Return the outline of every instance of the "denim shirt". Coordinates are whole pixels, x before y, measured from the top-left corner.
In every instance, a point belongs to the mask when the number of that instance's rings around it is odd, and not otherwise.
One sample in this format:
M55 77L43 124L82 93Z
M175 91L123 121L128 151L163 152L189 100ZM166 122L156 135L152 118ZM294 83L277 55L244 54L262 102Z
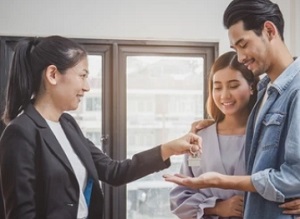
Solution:
M251 175L251 180L258 193L246 193L244 219L279 219L296 218L296 216L282 214L282 209L277 206L281 203L291 198L300 197L300 57L289 66L285 70L273 83L268 90L268 98L258 113L260 103L263 97L270 79L267 76L261 80L258 86L258 100L249 117L246 138L245 150L246 154L246 166L248 175Z

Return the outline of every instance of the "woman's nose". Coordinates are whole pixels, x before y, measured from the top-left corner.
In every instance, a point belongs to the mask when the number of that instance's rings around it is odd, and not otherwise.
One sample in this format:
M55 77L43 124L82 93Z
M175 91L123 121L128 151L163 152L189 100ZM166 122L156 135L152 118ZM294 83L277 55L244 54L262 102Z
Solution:
M223 89L221 94L221 98L226 98L230 97L230 93L228 89Z
M83 90L87 92L90 90L90 86L88 80L85 80L85 81L84 85Z

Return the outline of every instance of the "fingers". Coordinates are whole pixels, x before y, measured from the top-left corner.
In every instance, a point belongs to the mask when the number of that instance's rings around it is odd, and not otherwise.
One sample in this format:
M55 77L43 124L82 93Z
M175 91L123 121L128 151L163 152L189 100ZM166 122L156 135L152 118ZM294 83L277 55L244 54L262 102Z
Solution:
M167 174L164 174L163 177L165 180L165 181L170 182L172 182L179 185L184 186L186 186L182 183L182 179L184 179L176 176L175 176Z
M173 175L169 174L163 174L163 177L166 178L176 178L183 179L188 177L189 176L184 176L186 175L176 173L176 174Z
M189 176L184 176L186 175L176 173L176 174L173 175L180 178L187 178Z
M283 214L287 214L296 215L300 214L300 210L298 209L296 210L285 210L284 209Z
M164 177L166 181L170 181L173 180L171 181L176 180L176 181L187 178L189 177L181 174L170 175L172 174L163 174L163 179Z
M300 214L300 199L295 199L295 200L279 205L279 207L284 209L283 212L285 214Z
M197 132L197 128L196 128L198 121L197 122L193 122L191 126L190 132L192 133L196 133Z
M194 145L194 144L190 146L189 150L189 154L192 155L197 155L195 154L200 155L202 154L202 147L198 145Z
M243 210L244 210L243 206L244 208L243 203L243 197L238 195L232 197L234 200L234 216L241 217L243 216Z
M280 205L279 207L287 209L295 209L300 208L300 199L297 199L290 201Z
M191 146L190 151L195 152L195 153L198 152L201 154L202 152L202 138L199 136L195 134L191 133L189 133L190 141Z
M172 175L170 174L163 174L163 178L167 179L172 177Z
M196 188L194 180L194 178L193 178L179 174L172 175L168 174L164 174L163 177L166 180L164 181L172 182L179 185L184 186L191 188Z
M200 130L209 126L213 124L214 122L214 120L210 119L206 119L202 120L197 123L196 124L195 128L198 130Z

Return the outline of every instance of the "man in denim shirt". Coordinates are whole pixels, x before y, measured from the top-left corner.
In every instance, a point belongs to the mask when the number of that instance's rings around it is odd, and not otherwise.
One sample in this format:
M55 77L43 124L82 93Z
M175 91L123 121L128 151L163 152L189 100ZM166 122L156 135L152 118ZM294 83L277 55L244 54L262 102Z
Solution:
M284 43L283 31L284 27L284 21L278 5L268 0L233 0L224 12L223 22L228 31L231 47L237 52L239 61L245 64L257 77L267 72L267 76L262 79L258 86L258 100L249 118L246 136L246 163L248 176L228 176L217 173L207 173L195 178L187 178L180 176L166 176L166 180L194 188L201 188L214 187L247 191L245 201L244 219L287 219L296 218L296 215L290 215L300 209L296 201L289 205L290 212L283 212L282 207L288 207L280 204L291 199L300 197L300 58L294 60Z

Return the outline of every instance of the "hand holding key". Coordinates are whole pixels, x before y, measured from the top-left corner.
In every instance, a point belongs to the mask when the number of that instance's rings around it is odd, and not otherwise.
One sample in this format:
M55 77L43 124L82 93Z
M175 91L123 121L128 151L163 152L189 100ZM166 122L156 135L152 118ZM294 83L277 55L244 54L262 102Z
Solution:
M162 156L163 160L165 160L171 156L174 155L178 155L186 153L196 153L201 154L202 152L202 138L199 136L193 133L189 133L179 138L164 144L162 144L161 149Z

